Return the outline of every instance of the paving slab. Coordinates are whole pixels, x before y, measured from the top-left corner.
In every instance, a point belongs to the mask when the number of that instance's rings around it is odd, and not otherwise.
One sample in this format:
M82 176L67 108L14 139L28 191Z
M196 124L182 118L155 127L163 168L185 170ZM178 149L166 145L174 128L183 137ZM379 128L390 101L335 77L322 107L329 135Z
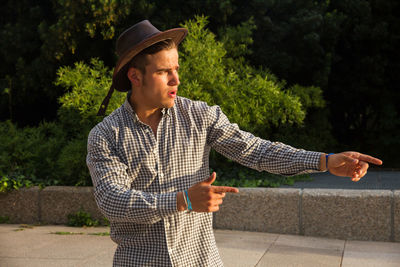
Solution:
M267 266L304 266L311 267L316 266L359 267L377 266L381 267L400 266L400 243L356 241L346 241L342 240L302 236L252 232L223 230L215 230L214 232L221 257L226 267ZM26 226L1 224L0 229L0 266L13 267L92 266L101 267L112 266L113 255L117 245L112 242L109 236L91 235L97 233L108 233L109 227L77 228L57 225L41 226ZM68 233L63 235L59 233Z
M36 226L2 225L0 239L0 266L70 266L112 266L112 257L117 245L111 241L109 236L90 235L92 234L109 232L108 227L80 228L61 226ZM95 265L99 259L103 263L100 265Z
M247 232L244 235L242 231L219 230L215 230L215 236L221 258L225 266L239 267L255 266L279 236L278 234L251 232Z
M304 266L313 267L326 266L339 267L341 262L345 241L341 240L320 238L312 237L296 236L280 235L276 242L270 248L257 265L257 267L266 266Z
M396 267L400 266L400 243L377 242L355 241L346 241L345 251L343 257L342 267L378 267L382 266L389 267Z

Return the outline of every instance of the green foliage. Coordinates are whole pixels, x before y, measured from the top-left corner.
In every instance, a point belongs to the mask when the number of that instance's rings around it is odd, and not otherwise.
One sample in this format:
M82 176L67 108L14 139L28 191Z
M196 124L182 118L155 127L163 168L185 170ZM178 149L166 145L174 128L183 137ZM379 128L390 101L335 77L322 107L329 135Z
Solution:
M217 178L213 185L219 185L237 187L278 187L282 185L292 185L298 181L310 181L313 179L308 175L300 175L287 177L279 175L276 175L265 172L259 172L230 162L226 165L230 165L228 169L227 166L222 167L217 167L211 170L217 172Z
M98 226L99 224L98 220L94 220L90 214L81 210L73 214L69 214L68 217L68 221L67 225L70 226L80 227L85 226Z
M103 236L110 236L110 232L100 232L96 233L88 233L88 235Z
M222 36L221 41L223 44L225 49L228 53L229 57L234 58L245 57L243 56L251 55L253 51L250 48L253 43L253 39L252 37L253 33L257 28L253 17L249 17L251 18L235 27L229 26L224 28L219 31L219 35Z
M235 70L235 74L242 79L246 74L267 76L277 84L276 77L263 70L268 69L287 84L279 87L289 88L296 84L320 87L328 104L325 108L301 107L308 112L304 122L305 128L311 128L316 132L324 132L319 136L314 134L310 138L317 138L313 143L333 143L336 138L341 145L335 145L335 151L350 148L385 156L385 165L397 166L399 162L397 152L400 148L398 136L400 127L399 105L400 95L397 89L400 57L398 51L400 30L398 13L400 2L396 0L363 0L333 1L291 0L273 1L247 0L245 4L237 0L211 1L151 0L120 1L90 0L14 1L8 0L0 2L0 58L2 63L0 67L0 120L11 120L20 126L37 125L43 120L55 120L59 106L57 99L65 93L63 86L57 86L52 83L56 78L56 70L61 66L73 66L73 62L89 62L90 58L100 57L108 68L112 67L116 60L114 52L116 36L134 23L146 18L162 31L175 26L199 13L209 16L209 30L219 34L217 38L223 45L226 55L221 58L226 70ZM307 140L308 131L295 123L291 126L280 126L272 127L270 135L280 139ZM208 92L203 92L199 99L207 100ZM70 110L72 118L78 118L76 111ZM258 69L249 71L246 62ZM193 81L192 88L198 85Z
M297 94L307 101L308 108L319 105L323 102L320 91L314 87L309 88L297 86L290 93L285 91L272 75L259 75L260 71L253 69L245 62L230 66L235 68L230 70L223 63L233 58L227 58L224 43L215 40L215 35L206 29L207 21L206 17L196 17L196 19L188 21L184 26L188 28L191 33L183 43L180 52L182 66L180 75L182 82L180 89L181 94L192 99L205 101L211 104L219 104L232 120L239 123L242 128L253 131L257 131L260 135L271 125L275 126L287 123L300 123L304 119L305 111ZM107 92L111 82L111 72L99 59L92 59L90 65L80 62L75 64L73 68L69 67L63 67L59 69L56 84L70 90L60 99L61 107L59 114L61 122L70 120L75 117L69 125L77 125L81 126L88 122L94 125L98 108ZM108 113L121 105L125 98L125 94L115 93L109 104ZM247 34L254 28L250 23L238 28L241 32L248 24ZM243 80L239 73L244 69L248 70ZM242 44L251 43L251 40L242 40ZM232 28L229 35L235 35Z
M38 122L44 117L51 119L55 118L54 114L57 107L57 90L50 88L55 76L55 71L58 66L53 65L54 63L45 60L42 56L41 46L42 42L38 30L38 26L44 18L48 18L48 10L49 1L41 1L40 5L37 1L20 0L22 1L2 1L0 5L0 15L2 22L0 26L0 57L2 64L0 68L0 120L4 120L9 119L23 125L32 125Z
M103 219L103 225L106 226L110 226L110 222L105 216Z
M62 121L71 120L70 116L75 117L73 111L77 112L77 118L70 124L81 125L91 121L96 123L96 115L102 101L106 95L111 84L112 71L104 66L104 63L97 58L93 58L90 62L90 65L80 62L75 63L73 68L71 67L61 67L57 72L57 77L56 84L63 87L68 90L59 100L62 105L58 113L59 116ZM116 91L113 95L108 107L108 114L121 105L126 97L126 94Z
M57 162L57 176L63 180L63 185L88 186L92 185L91 179L86 165L87 144L86 137L73 139L65 146L64 146L59 155Z
M99 107L111 84L112 73L98 58L92 58L89 65L79 61L72 67L62 67L58 70L55 84L66 89L66 93L59 99L61 106L58 112L59 121L59 125L64 129L69 141L60 151L57 161L57 175L63 179L69 185L91 185L91 179L86 165L87 141L87 136L91 128L102 119L96 115ZM108 114L121 105L126 97L126 94L115 91L108 107Z
M15 189L26 186L38 185L42 187L53 185L91 185L91 180L85 164L86 148L86 133L82 133L74 134L81 137L67 138L66 133L69 130L64 130L60 124L54 123L43 123L37 127L27 127L20 129L10 122L0 122L0 138L2 141L0 144L0 173L4 173L1 177L1 190Z
M56 0L53 5L53 11L57 19L54 23L42 22L39 28L44 40L44 47L49 58L53 58L60 60L68 53L76 54L78 49L83 49L83 45L90 40L88 37L93 38L100 35L104 41L115 37L115 26L130 13L132 5L131 1L83 0Z
M317 87L304 87L299 85L295 85L287 89L289 93L298 96L302 106L307 110L304 122L300 125L282 125L272 128L270 138L297 147L301 147L305 149L317 151L335 151L338 145L332 134L332 127L328 120L328 113L325 101L322 97L322 90Z
M25 178L25 176L21 175L13 176L15 177L10 177L3 175L1 175L0 178L0 192L7 192L14 189L17 190L23 187L27 187L28 188L32 186L33 186L33 184L31 180Z
M289 88L288 90L293 94L299 97L299 99L301 103L304 108L321 108L325 107L325 102L322 95L322 91L321 88L312 86L308 87L301 86L297 84L295 84L295 85Z
M29 180L41 183L46 180L45 185L56 184L58 179L54 176L56 159L65 143L65 139L62 130L54 123L43 123L37 127L27 127L19 130L15 125L8 121L0 123L0 137L2 141L0 144L0 172L4 174L9 179L14 181L18 184L24 180Z
M243 57L247 52L247 45L252 43L251 34L255 27L251 19L238 27L226 29L223 41L217 41L214 34L206 28L208 21L204 16L199 16L184 25L191 33L183 43L180 51L181 61L181 94L192 99L205 101L212 105L218 103L233 123L238 123L240 127L267 139L274 127L283 127L294 124L300 126L308 109L322 107L324 103L320 89L316 87L306 87L295 85L286 90L285 82L281 82L266 70L256 69L250 66ZM71 66L61 67L57 72L56 85L65 89L65 94L58 99L61 105L58 111L58 121L54 123L43 123L36 127L27 127L20 129L10 122L0 123L0 135L4 142L0 146L0 170L7 174L19 173L35 184L40 183L46 185L60 184L65 185L91 185L91 180L85 163L87 135L92 127L102 119L95 115L111 83L112 72L98 58L92 58L89 64L78 62ZM261 177L273 182L252 183L248 182L243 185L274 186L279 183L287 183L291 178L287 181L270 176L251 173L251 177ZM115 92L111 98L107 114L122 104L127 94ZM244 180L240 173L249 173L241 167L235 167L236 172L230 173L232 179ZM211 160L215 166L227 164L227 160L214 154ZM222 173L231 167L228 163L224 169L217 170ZM40 177L44 181L37 181L35 177ZM239 48L235 49L236 42Z
M10 219L9 218L8 216L0 216L0 224L4 224L8 223Z
M61 231L57 231L55 232L51 232L51 234L62 235L83 235L83 233L81 232L71 232Z
M286 124L300 124L304 119L306 110L302 106L298 93L304 101L308 101L306 107L312 107L323 104L322 95L319 89L314 87L309 88L297 86L289 92L284 90L283 83L279 83L275 77L267 72L254 69L243 60L236 60L227 56L227 51L224 43L216 40L215 35L206 29L207 19L198 15L194 20L190 20L183 25L191 33L182 44L180 55L182 69L180 73L182 83L180 89L180 94L191 99L207 101L210 105L216 104L220 105L222 109L233 122L237 122L242 129L250 131L260 136L267 137L270 127ZM250 35L255 26L250 22L235 29L229 29L226 36L238 36L242 38L236 38L240 44L240 50L233 50L235 39L224 38L229 41L227 47L231 48L231 53L240 58L246 50L246 45L252 43Z
M57 232L53 232L50 234L63 235L84 235L84 233L82 232L73 232L59 231L55 231ZM87 235L102 236L110 236L110 232L100 232L96 233L87 233Z
M252 43L251 34L255 27L251 19L238 27L228 29L221 41L217 41L214 34L206 28L208 21L204 16L197 16L194 20L190 20L182 26L188 29L191 34L187 37L180 48L181 64L180 76L182 83L180 87L180 94L191 99L206 101L209 105L218 104L232 122L238 123L240 128L251 132L261 137L268 138L275 128L289 127L294 124L301 128L307 109L324 107L325 103L322 97L322 92L320 88L295 85L288 89L285 88L285 81L281 82L266 70L255 69L249 65L242 56L247 53L247 45ZM211 167L217 171L220 183L238 186L260 186L275 187L281 184L291 184L297 179L304 179L304 177L285 177L257 172L235 164L213 152L210 161Z
M52 84L56 77L56 70L63 65L68 65L79 60L85 60L95 56L100 56L114 63L115 56L112 50L107 46L115 46L110 40L115 38L116 34L120 33L122 27L118 25L131 14L143 16L149 7L145 0L132 1L82 0L52 0L34 1L22 0L20 1L2 1L0 5L0 58L2 62L0 69L0 120L12 120L21 126L36 125L44 119L49 120L55 120L58 107L57 99L64 93L61 88ZM139 19L129 19L129 23Z
M354 0L343 2L332 1L329 9L334 10L344 18L341 24L341 30L337 38L337 48L333 58L332 70L329 84L326 90L326 95L331 105L332 113L331 118L333 126L333 133L343 145L367 152L383 158L384 164L399 167L399 157L400 141L398 137L400 133L400 91L398 90L400 65L400 55L398 51L400 44L400 18L398 14L400 7L400 1L376 1Z

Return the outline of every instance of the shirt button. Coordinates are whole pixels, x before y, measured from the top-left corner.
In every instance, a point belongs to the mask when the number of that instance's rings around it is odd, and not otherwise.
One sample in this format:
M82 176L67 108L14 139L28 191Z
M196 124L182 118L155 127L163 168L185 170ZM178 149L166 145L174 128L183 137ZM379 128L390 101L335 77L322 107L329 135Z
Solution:
M159 173L159 177L162 178L164 177L163 173Z

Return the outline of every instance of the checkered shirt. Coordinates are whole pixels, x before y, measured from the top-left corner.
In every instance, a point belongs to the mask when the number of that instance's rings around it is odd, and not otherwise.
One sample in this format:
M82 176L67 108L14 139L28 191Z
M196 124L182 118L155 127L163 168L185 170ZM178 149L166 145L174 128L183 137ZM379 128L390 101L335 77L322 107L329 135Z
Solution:
M111 237L118 245L114 257L114 266L223 266L214 237L212 225L212 213L177 211L176 194L209 177L209 155L211 148L227 157L253 169L286 175L291 175L319 169L320 153L296 149L281 143L267 141L240 130L237 125L230 122L218 106L208 106L205 102L195 101L177 96L174 107L162 110L162 117L155 136L150 127L140 121L127 100L124 104L91 130L88 139L88 148L87 163L93 180L95 199L102 213L109 219L111 226Z

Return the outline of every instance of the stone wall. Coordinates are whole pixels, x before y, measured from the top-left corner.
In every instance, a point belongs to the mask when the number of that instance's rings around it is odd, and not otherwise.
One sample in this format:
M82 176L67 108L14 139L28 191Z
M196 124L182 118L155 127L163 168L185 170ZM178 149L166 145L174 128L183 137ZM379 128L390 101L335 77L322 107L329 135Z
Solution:
M288 234L296 234L310 236L316 236L354 240L395 241L400 242L400 191L382 190L307 189L306 189L241 188L239 194L230 194L226 196L219 212L214 215L214 228L254 231Z
M400 242L400 191L382 190L297 189L275 188L240 188L240 194L227 194L219 212L214 213L214 228L289 234L294 234L354 240L394 241ZM9 223L19 223L64 224L68 221L67 216L80 210L90 213L94 218L102 221L103 217L99 211L94 200L92 187L47 187L42 190L37 187L4 193L0 193L0 216L9 218Z

